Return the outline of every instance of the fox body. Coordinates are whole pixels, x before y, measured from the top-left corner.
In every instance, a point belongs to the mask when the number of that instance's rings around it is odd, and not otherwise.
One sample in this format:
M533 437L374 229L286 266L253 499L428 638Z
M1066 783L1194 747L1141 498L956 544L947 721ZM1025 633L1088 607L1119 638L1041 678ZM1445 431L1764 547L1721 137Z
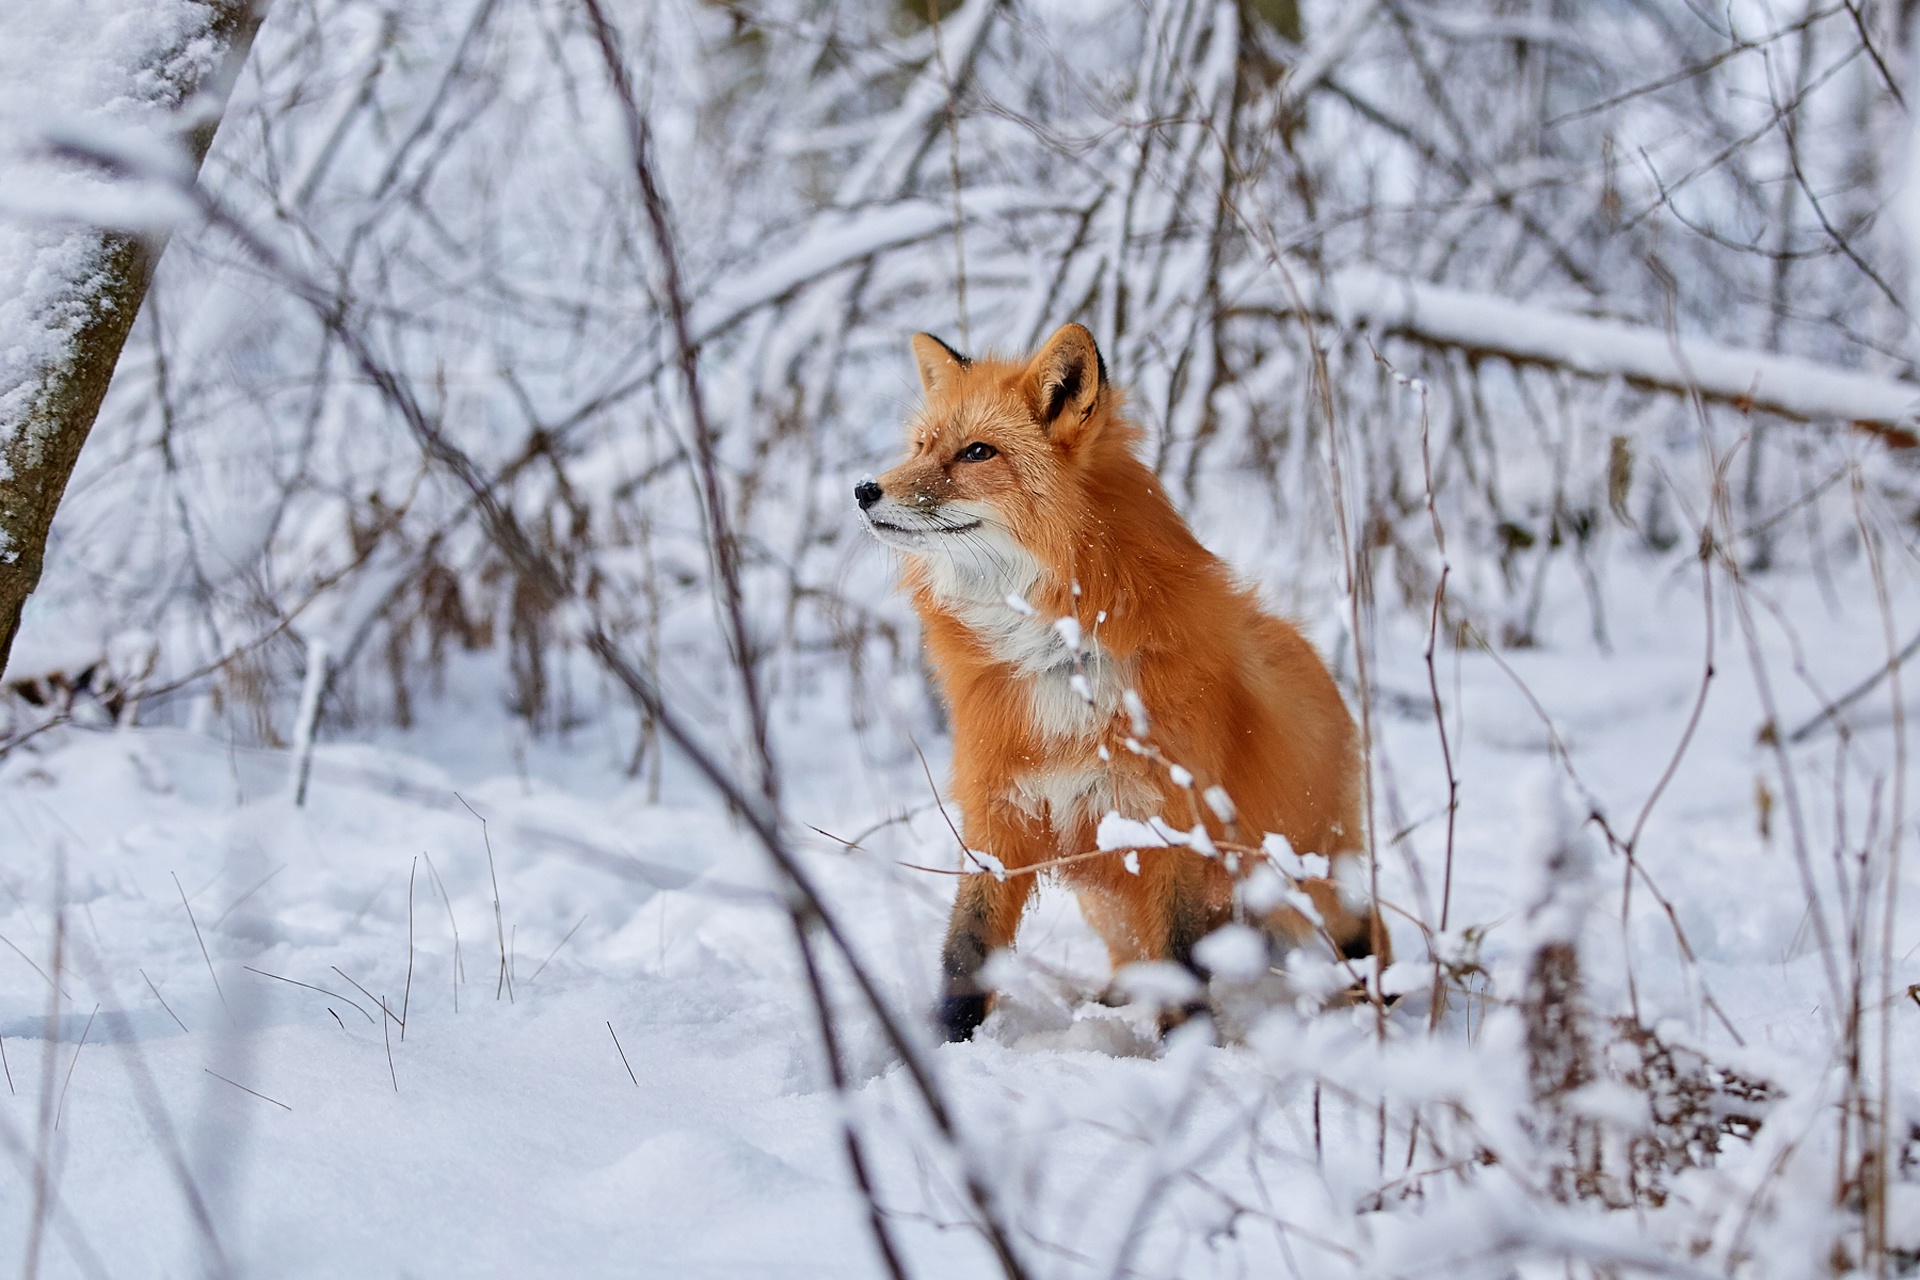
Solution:
M1203 823L1212 841L1258 841L1262 832L1283 834L1298 852L1326 854L1337 868L1362 845L1360 762L1354 723L1323 663L1295 627L1269 614L1192 535L1153 473L1133 453L1141 431L1127 419L1089 331L1065 325L1028 361L968 360L925 333L912 339L926 404L909 422L908 459L855 491L864 521L879 540L904 553L903 581L922 620L925 646L950 709L955 745L951 788L968 848L991 853L1010 873L1095 850L1097 825L1109 811L1186 830ZM1222 860L1180 845L1078 858L1058 866L1115 963L1168 959L1195 969L1194 944L1232 917L1234 880ZM992 951L1011 945L1036 876L977 873L962 877L945 946L942 1020L949 1039L968 1038L990 1007L979 973ZM1285 906L1261 921L1279 938L1297 942L1320 934L1350 958L1385 949L1378 918L1356 913L1332 882L1306 882L1320 924Z

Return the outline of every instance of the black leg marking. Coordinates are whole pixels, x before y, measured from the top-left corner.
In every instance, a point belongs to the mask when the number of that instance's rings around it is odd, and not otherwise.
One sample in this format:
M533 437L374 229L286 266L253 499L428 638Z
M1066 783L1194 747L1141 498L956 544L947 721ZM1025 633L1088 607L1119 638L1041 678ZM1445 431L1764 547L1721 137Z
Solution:
M1374 954L1372 921L1370 915L1360 917L1356 928L1346 936L1336 939L1336 949L1340 957L1347 960L1361 960Z
M1205 1016L1211 1019L1212 1007L1205 991L1211 975L1196 959L1193 952L1200 940L1230 919L1227 913L1210 914L1201 901L1188 894L1176 894L1169 913L1167 948L1167 958L1190 971L1202 986L1202 995L1175 1008L1163 1009L1158 1019L1161 1036L1192 1019Z
M1202 1019L1213 1025L1213 1011L1210 1003L1205 998L1186 1002L1179 1006L1162 1009L1157 1018L1158 1032L1163 1038L1176 1028L1196 1019Z
M970 1040L987 1015L988 997L985 993L950 994L941 999L938 1010L939 1025L948 1043Z
M1006 907L1005 895L1009 887L982 873L963 880L956 900L942 954L942 969L947 982L936 1016L947 1042L969 1040L987 1015L992 996L981 988L977 978L995 947L1011 940L1000 938L993 925L996 909Z

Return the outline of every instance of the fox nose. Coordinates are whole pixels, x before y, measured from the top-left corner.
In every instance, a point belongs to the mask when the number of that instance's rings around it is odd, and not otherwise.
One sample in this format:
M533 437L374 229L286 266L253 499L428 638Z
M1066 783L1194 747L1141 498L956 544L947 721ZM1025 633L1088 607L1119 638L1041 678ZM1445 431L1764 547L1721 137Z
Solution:
M880 485L872 479L860 481L854 488L854 495L859 506L863 511L871 507L883 497L883 491Z

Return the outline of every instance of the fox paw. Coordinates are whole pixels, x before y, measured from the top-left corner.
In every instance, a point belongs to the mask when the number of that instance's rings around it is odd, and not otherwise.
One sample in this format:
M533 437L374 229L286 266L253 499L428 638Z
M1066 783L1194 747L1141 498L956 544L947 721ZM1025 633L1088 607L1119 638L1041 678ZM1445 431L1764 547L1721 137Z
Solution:
M988 1013L988 997L984 994L949 994L942 998L939 1005L937 1017L945 1039L948 1043L969 1040Z
M1158 1032L1164 1038L1177 1028L1197 1019L1205 1019L1210 1027L1213 1022L1213 1012L1208 1000L1195 1000L1161 1009L1156 1020Z

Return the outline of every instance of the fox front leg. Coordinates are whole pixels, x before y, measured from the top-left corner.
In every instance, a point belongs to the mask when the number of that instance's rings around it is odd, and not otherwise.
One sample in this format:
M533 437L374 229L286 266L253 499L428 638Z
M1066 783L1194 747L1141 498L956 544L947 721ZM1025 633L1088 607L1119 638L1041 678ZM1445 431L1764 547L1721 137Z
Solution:
M1268 914L1262 922L1267 931L1290 947L1307 945L1322 936L1333 945L1339 957L1350 961L1377 955L1379 967L1383 968L1392 962L1391 942L1378 910L1369 905L1363 912L1350 908L1334 880L1322 878L1302 881L1301 885L1321 917L1321 925L1314 926L1295 908L1286 905Z
M1201 986L1199 995L1178 1005L1163 1008L1156 1019L1162 1036L1195 1017L1212 1014L1207 992L1210 975L1194 954L1201 939L1231 920L1232 883L1218 864L1187 850L1163 850L1143 856L1139 887L1137 928L1148 944L1147 958L1174 963L1189 972Z
M979 975L989 956L996 950L1011 946L1033 884L1033 876L1014 875L1003 880L982 872L961 878L942 955L945 985L937 1016L947 1042L969 1040L990 1009L992 994L982 986Z

